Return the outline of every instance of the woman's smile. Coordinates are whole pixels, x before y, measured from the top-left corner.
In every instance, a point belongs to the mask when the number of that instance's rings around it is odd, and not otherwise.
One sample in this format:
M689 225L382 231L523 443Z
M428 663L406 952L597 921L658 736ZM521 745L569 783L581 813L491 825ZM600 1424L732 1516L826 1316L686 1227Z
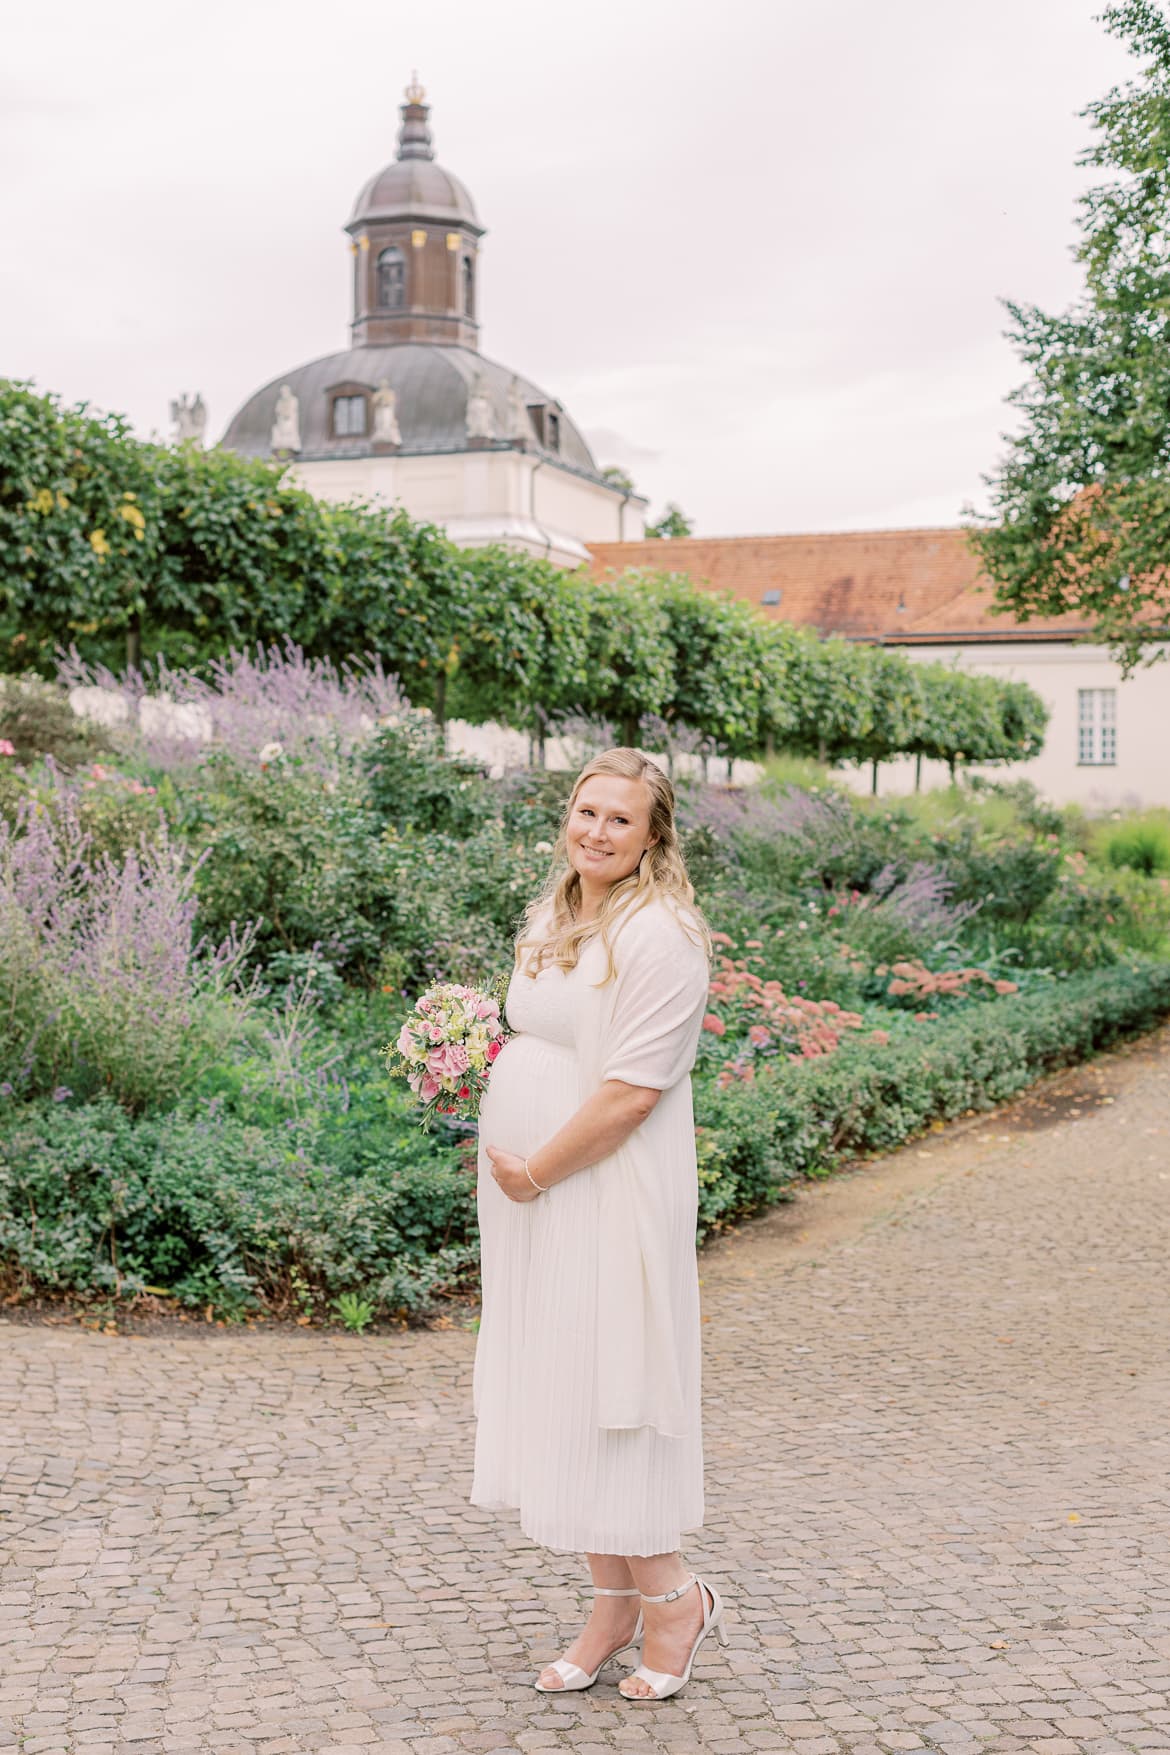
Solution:
M645 783L621 776L601 774L590 776L577 792L566 828L566 846L570 861L585 885L583 893L587 914L591 914L611 887L636 871L644 851L658 839L650 828L650 797ZM604 832L604 842L589 841L588 835Z

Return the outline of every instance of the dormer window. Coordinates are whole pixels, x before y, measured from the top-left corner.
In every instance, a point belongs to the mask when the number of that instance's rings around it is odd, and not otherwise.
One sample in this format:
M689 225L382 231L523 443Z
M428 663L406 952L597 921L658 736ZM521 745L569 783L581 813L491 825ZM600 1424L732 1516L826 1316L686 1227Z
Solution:
M377 305L380 310L400 310L405 308L405 257L399 249L392 246L380 251L377 260Z
M367 403L364 395L347 394L335 397L332 406L332 432L334 437L347 437L364 436L367 431Z
M559 453L561 441L560 409L544 403L529 403L528 408L529 416L537 442L542 448Z

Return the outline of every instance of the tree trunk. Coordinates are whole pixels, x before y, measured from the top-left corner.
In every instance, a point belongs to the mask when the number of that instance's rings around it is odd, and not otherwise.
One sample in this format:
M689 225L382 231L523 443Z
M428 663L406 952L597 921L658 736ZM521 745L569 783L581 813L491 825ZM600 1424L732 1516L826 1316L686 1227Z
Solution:
M875 758L872 763L871 778L871 795L877 797L879 789L879 762Z
M128 669L140 670L142 662L142 638L141 617L137 611L131 617L127 627L126 638L126 663Z
M920 751L916 756L915 773L915 793L921 792L922 765L922 755Z
M766 730L765 741L765 754L767 758L771 758L775 756L775 738L774 729L770 727Z
M440 671L435 680L435 695L434 716L445 744L445 739L447 716L446 704L447 696L447 679L446 674Z
M638 739L639 725L639 718L627 716L622 722L621 731L623 746L630 748L636 747Z
M826 741L822 737L818 744L818 760L820 764L827 765L828 759Z
M950 782L952 788L956 783L956 760L953 756L948 759Z

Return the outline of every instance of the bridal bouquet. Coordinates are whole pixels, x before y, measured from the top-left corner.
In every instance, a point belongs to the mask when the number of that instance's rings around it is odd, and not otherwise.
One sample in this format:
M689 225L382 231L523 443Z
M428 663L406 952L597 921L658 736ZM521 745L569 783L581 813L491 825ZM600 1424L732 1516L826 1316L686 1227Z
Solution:
M499 997L456 983L438 983L426 990L402 1025L396 1041L382 1051L391 1074L404 1076L422 1106L420 1125L428 1130L437 1113L475 1118L493 1063L503 1048L507 1033Z

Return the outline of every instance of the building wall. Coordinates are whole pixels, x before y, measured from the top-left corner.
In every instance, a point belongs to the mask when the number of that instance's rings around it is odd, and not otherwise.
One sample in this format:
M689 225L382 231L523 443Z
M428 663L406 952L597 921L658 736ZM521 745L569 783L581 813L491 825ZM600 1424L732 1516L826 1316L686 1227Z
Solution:
M1139 671L1126 680L1103 648L1063 642L1043 643L1014 642L997 645L900 648L918 661L957 661L965 670L1028 683L1050 707L1051 716L1043 751L1034 761L1000 769L975 770L993 777L1030 779L1047 798L1059 803L1077 803L1092 811L1170 804L1170 666L1161 663ZM1116 730L1116 763L1109 766L1082 764L1078 758L1079 692L1084 689L1115 690ZM911 791L914 785L914 762L884 763L879 773L879 789L883 794ZM922 779L923 788L947 783L947 770L943 764L925 763ZM853 784L868 790L869 774L854 773Z
M586 542L643 534L646 502L585 478L530 453L513 450L480 450L463 452L321 460L295 464L292 474L310 492L332 503L360 499L389 506L401 505L410 516L442 524L456 542L473 548L497 541L549 558L561 566L575 567L589 560Z

